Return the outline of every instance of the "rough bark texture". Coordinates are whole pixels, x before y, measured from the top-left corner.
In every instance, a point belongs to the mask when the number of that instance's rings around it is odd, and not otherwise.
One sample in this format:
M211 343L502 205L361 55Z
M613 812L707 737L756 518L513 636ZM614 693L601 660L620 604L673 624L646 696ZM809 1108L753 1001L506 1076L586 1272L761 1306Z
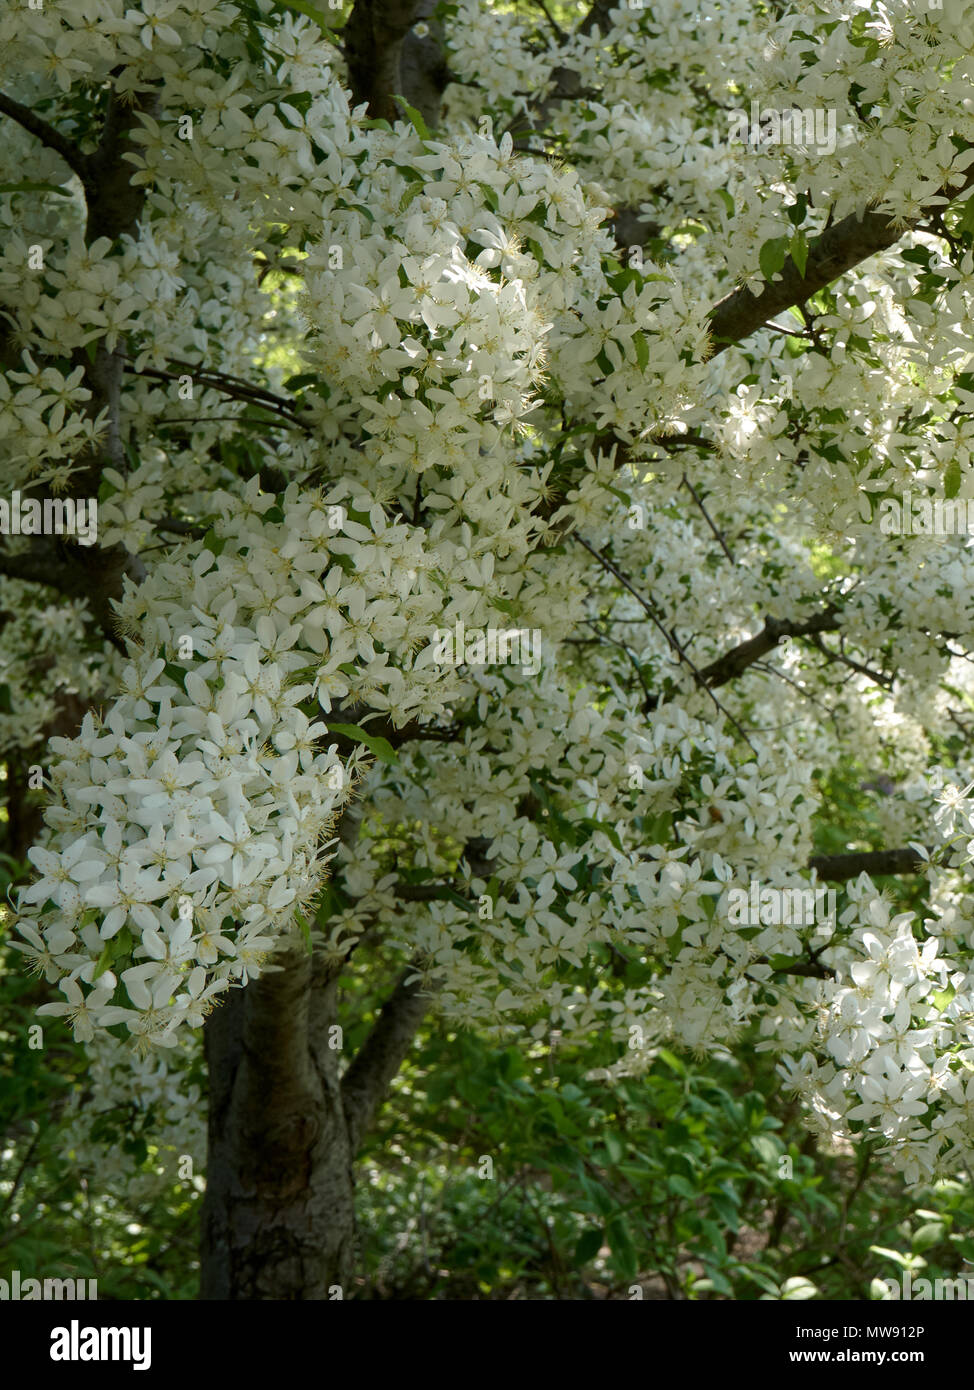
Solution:
M269 974L237 991L208 1020L205 1031L210 1082L209 1155L202 1232L202 1298L214 1300L323 1300L333 1296L336 1285L347 1295L354 1245L352 1153L338 1081L339 1052L329 1047L329 1025L335 1022L336 982L306 954L293 953L281 973Z
M205 1035L210 1084L207 1183L202 1222L201 1297L212 1300L322 1300L349 1296L355 1246L353 1161L357 1150L406 1055L429 1003L405 973L387 1000L362 1046L339 1082L340 1049L330 1047L330 1030L337 1021L337 979L321 961L299 950L281 958L285 968L236 990L206 1023Z
M367 101L369 117L394 121L404 116L394 97L401 96L419 111L430 127L438 125L442 96L449 79L442 41L442 26L433 16L436 0L356 0L342 34L353 106ZM420 21L425 21L427 32L417 36L411 29Z

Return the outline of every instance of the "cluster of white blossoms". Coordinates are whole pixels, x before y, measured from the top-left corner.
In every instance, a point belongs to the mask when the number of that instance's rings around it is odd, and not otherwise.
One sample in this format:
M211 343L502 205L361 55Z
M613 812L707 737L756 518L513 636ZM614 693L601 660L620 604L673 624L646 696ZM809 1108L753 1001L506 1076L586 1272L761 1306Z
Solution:
M136 1206L153 1202L178 1186L181 1198L189 1179L199 1188L206 1163L206 1117L203 1096L204 1071L195 1036L187 1031L171 1047L142 1055L107 1033L98 1033L86 1046L86 1088L71 1090L59 1123L61 1151L70 1162L73 1171L119 1202ZM120 1133L121 1141L105 1143L106 1135Z
M357 775L354 761L344 765L313 707L325 713L349 691L402 721L438 709L440 672L430 669L431 648L414 655L415 631L429 625L439 606L418 535L385 524L383 512L367 498L340 488L326 498L289 491L277 520L267 519L273 502L254 482L241 496L225 496L213 549L201 549L192 563L190 588L182 564L163 564L126 600L121 614L141 638L141 650L121 672L120 693L102 719L88 713L77 739L53 739L52 802L45 814L51 833L46 845L29 852L40 877L21 894L21 948L50 981L58 981L66 1002L42 1006L42 1013L68 1016L81 1040L120 1023L149 1044L169 1042L180 1023L198 1028L220 990L253 976L319 890L328 860L328 838Z
M792 1018L787 1029L792 1055L781 1068L789 1086L805 1101L813 1128L832 1142L882 1135L884 1152L913 1182L945 1176L965 1164L974 1140L974 983L967 968L956 968L940 952L942 942L935 933L917 940L913 913L893 916L866 876L850 890L851 904L840 920L850 935L835 964L835 977L808 991L814 998L817 1024ZM797 1034L815 1049L799 1053Z

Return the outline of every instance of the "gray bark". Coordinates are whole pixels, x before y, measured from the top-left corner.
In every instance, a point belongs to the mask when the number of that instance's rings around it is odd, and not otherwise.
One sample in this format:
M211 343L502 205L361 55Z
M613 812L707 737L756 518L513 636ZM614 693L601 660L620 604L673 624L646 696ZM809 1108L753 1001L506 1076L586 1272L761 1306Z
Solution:
M328 1048L329 1027L336 1019L336 980L307 955L295 952L284 958L286 968L237 989L206 1023L205 1034L210 1080L209 1151L204 1205L201 1296L208 1300L322 1300L347 1294L355 1247L352 1154L338 1080L339 1051Z
M427 1007L427 998L401 979L380 1012L363 1045L339 1081L339 1050L329 1047L329 1030L337 1021L337 979L318 958L312 959L299 948L280 959L285 968L236 990L208 1020L204 1031L210 1082L207 1188L203 1206L201 1298L212 1300L322 1300L349 1296L356 1249L353 1164L356 1152L407 1053Z

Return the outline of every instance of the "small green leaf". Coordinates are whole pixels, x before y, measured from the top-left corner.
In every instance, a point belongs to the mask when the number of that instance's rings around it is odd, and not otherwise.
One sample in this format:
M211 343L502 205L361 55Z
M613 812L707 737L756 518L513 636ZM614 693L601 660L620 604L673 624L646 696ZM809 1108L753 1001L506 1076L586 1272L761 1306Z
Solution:
M785 237L778 237L765 242L759 253L759 263L761 272L768 281L773 280L774 275L782 270L784 265L789 246L789 239Z
M952 984L948 984L944 990L934 993L932 997L932 1001L938 1012L942 1012L948 1006L955 996L956 991Z
M577 1268L589 1262L597 1254L603 1243L603 1232L601 1227L592 1227L582 1232L576 1244L574 1255L574 1263Z
M104 946L98 958L95 969L93 973L92 980L96 980L108 970L113 959L112 942L108 941Z
M686 1075L686 1066L675 1055L666 1049L660 1049L659 1056L671 1069L679 1075Z
M963 212L958 225L958 232L963 235L974 235L974 194L964 202Z
M912 1239L912 1246L914 1251L921 1252L941 1242L945 1235L945 1227L941 1221L923 1223L915 1232Z
M607 1240L612 1251L613 1263L621 1275L628 1280L634 1280L638 1272L638 1264L635 1249L628 1225L621 1216L616 1215L611 1218L606 1227Z
M690 1201L694 1201L698 1195L696 1188L684 1177L679 1174L671 1174L667 1179L667 1189Z
M432 138L431 133L421 113L407 102L401 95L394 95L393 99L402 107L417 132L424 141Z
M295 920L301 931L304 937L309 955L313 950L310 926L305 917L298 910L294 914Z
M0 184L0 194L7 193L30 192L48 192L68 197L72 196L70 190L54 184L45 182L21 181L16 183Z
M803 279L804 279L808 255L808 245L804 233L797 230L791 239L790 246L791 258Z
M892 1260L905 1269L912 1268L913 1262L908 1256L904 1256L902 1253L885 1247L870 1246L870 1252L883 1256Z
M954 459L949 462L944 475L944 497L949 500L954 498L959 494L961 483L961 466L959 460Z
M797 201L786 209L787 216L794 226L799 227L804 220L807 210L807 200L804 193L798 195Z
M330 732L336 733L364 745L380 760L391 765L397 761L395 752L391 744L384 737L369 734L366 730L355 724L346 724L332 723L327 726Z

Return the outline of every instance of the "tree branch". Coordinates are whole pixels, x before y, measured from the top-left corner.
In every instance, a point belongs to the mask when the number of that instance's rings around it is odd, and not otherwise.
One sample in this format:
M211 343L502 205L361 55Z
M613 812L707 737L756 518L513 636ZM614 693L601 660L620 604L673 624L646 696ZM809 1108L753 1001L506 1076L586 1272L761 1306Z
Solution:
M405 1058L429 1005L429 996L420 993L421 981L408 985L404 982L416 973L411 965L403 974L393 992L388 998L370 1032L344 1075L341 1084L342 1099L352 1152L356 1150L368 1130L388 1088Z
M819 877L828 881L845 881L866 873L871 876L921 873L928 863L915 849L905 847L895 849L864 851L815 856L808 861L808 868L817 872Z
M120 545L105 549L97 545L88 547L65 544L62 537L35 537L29 550L13 554L0 552L0 575L25 582L42 584L72 599L85 600L93 617L106 639L124 655L128 653L121 636L112 600L121 596L126 575L137 585L145 579L146 571L143 561Z
M87 190L89 186L90 174L87 157L75 146L73 142L28 108L5 94L0 93L0 113L7 116L36 138L46 147L58 153L71 169L81 180Z
M745 286L726 296L709 313L714 348L711 356L717 356L728 347L750 336L781 312L805 302L813 295L869 257L894 245L906 230L916 226L929 211L907 221L871 211L850 214L824 231L810 243L804 276L789 257L777 280L765 281L757 296ZM973 166L956 188L945 184L937 195L951 203L974 185Z
M807 636L825 631L835 631L838 627L838 610L831 603L826 609L804 621L768 619L763 629L753 637L731 649L722 656L700 670L700 675L707 688L716 688L730 682L780 644L785 638ZM648 708L655 709L660 700L657 695Z

